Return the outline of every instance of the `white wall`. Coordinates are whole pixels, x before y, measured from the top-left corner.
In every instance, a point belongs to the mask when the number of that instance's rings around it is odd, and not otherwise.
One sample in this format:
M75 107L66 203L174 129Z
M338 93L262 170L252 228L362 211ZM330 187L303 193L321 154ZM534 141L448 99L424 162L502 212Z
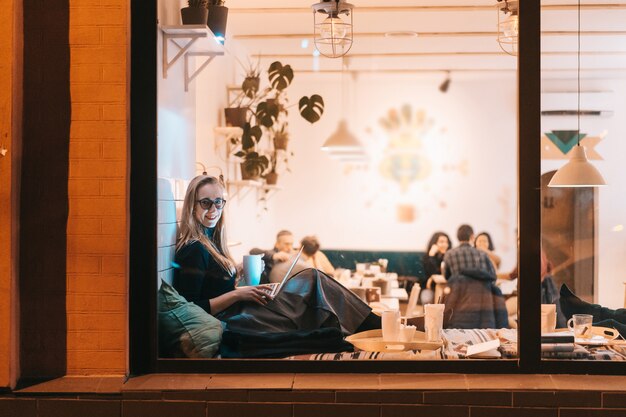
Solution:
M498 252L503 258L503 271L515 266L516 190L516 165L515 84L510 80L473 80L453 79L447 95L437 90L441 80L396 75L363 77L352 84L355 99L343 101L354 103L351 113L346 113L350 129L365 145L372 161L365 169L355 170L330 158L320 150L320 146L335 129L342 114L340 77L329 78L314 86L309 77L297 75L289 93L293 103L303 94L320 93L326 101L326 111L321 121L312 126L292 112L291 117L293 159L291 163L292 174L286 174L279 180L286 189L276 196L276 210L280 223L279 227L293 230L298 238L311 233L318 235L324 247L358 249L424 250L431 233L442 229L453 237L461 223L470 223L477 232L487 230L492 234ZM416 152L431 163L430 174L421 180L413 182L405 192L398 183L382 176L380 169L390 137L379 124L379 119L385 117L390 109L398 109L405 104L410 104L413 114L422 109L434 124L428 135L420 138ZM396 206L409 203L415 207L416 217L410 224L397 221Z

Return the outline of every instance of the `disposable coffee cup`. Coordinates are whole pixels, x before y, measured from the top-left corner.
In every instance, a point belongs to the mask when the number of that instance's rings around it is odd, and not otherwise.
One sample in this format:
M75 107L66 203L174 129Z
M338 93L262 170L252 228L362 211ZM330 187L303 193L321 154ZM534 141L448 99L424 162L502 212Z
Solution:
M424 306L425 318L425 329L426 337L427 341L438 342L442 340L443 317L445 306L444 304L427 304Z
M382 333L383 341L395 342L400 340L400 312L397 310L385 310L382 314Z
M542 326L542 333L551 333L555 331L556 327L556 304L541 304Z
M243 278L245 285L251 286L255 286L260 284L260 280L263 269L263 264L262 255L243 255Z

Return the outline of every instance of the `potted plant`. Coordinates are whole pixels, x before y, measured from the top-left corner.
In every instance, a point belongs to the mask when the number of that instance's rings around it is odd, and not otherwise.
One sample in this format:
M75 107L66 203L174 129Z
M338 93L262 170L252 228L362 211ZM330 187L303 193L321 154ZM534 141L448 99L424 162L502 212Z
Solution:
M228 8L224 6L225 0L208 0L208 17L206 21L208 26L219 41L224 44L225 39L228 12Z
M262 130L257 126L251 126L248 122L243 129L243 135L241 141L241 149L236 152L235 156L242 158L241 169L242 179L247 180L257 180L261 178L262 174L266 171L269 166L270 162L267 156L260 154L257 150L257 146L262 136Z
M249 62L245 77L241 87L241 91L237 98L233 101L239 100L236 107L229 107L224 109L225 117L226 126L235 126L243 128L248 121L249 102L247 106L244 102L246 100L250 102L256 97L260 86L260 77L259 62L255 65Z
M259 65L251 65L241 86L241 91L238 97L240 108L246 109L247 116L246 125L241 140L241 150L234 155L242 157L247 154L251 144L260 142L262 137L268 138L270 159L266 161L270 171L265 177L269 184L277 175L276 164L281 161L287 162L287 146L289 138L287 116L288 118L289 101L286 95L286 90L292 83L294 75L291 65L283 65L280 61L275 61L268 67L268 77L269 85L265 89L260 89ZM324 110L324 103L321 96L315 94L309 97L305 96L301 98L298 103L299 114L310 123L314 123L320 119ZM234 140L233 145L239 145L238 141ZM257 158L253 154L252 159Z
M188 7L182 8L181 11L181 18L183 25L205 25L207 21L208 11L208 4L209 0L188 0Z

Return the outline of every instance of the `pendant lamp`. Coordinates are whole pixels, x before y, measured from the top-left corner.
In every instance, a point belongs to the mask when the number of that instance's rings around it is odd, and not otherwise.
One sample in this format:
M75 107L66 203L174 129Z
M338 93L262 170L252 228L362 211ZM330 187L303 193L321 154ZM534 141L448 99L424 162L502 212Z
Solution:
M353 41L353 5L342 0L324 0L320 2L312 5L314 20L314 42L317 50L321 55L331 58L336 58L344 56L351 48Z
M597 169L588 161L584 147L580 145L580 48L580 0L578 0L578 46L577 89L578 105L577 118L578 124L577 145L571 150L571 159L555 173L547 187L598 187L607 185L603 177Z
M515 0L498 0L497 7L498 18L497 29L497 40L500 47L504 52L515 57L518 53L519 15L518 13L519 7L519 2Z
M358 140L348 129L346 119L340 120L336 130L324 143L320 149L334 156L344 156L364 153L362 144Z

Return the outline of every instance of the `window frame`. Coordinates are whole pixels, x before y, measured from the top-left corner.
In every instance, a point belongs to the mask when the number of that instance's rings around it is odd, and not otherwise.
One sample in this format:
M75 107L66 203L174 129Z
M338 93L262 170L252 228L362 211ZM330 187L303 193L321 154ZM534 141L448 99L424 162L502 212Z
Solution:
M540 0L526 0L520 4L518 71L518 223L519 237L518 256L520 273L537 279L521 279L519 285L518 359L507 360L367 361L307 361L218 359L214 360L159 359L157 347L156 223L157 211L156 181L157 177L157 49L157 0L131 0L130 69L130 186L129 286L129 358L131 374L178 372L236 373L245 372L274 373L315 373L320 371L342 373L407 373L430 372L461 373L559 373L582 374L626 374L626 363L614 362L542 360L540 348L540 244L541 222L540 187L541 181L540 158L540 89L541 83Z

